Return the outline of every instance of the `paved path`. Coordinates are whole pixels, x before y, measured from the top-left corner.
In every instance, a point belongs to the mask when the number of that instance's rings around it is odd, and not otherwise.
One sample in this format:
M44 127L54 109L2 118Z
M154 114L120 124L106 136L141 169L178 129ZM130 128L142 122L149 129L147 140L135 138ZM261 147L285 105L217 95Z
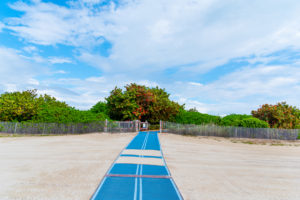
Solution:
M92 200L181 200L183 199L172 178L164 160L158 136L158 132L140 132L128 145L120 154L106 174L91 199Z

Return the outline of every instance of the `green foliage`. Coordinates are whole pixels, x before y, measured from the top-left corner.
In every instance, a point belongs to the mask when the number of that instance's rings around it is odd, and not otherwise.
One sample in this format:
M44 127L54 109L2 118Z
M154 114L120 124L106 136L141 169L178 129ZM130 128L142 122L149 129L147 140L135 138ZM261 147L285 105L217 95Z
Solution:
M300 110L295 107L289 105L284 102L275 105L263 104L258 110L254 111L251 112L253 116L264 121L268 122L268 123L272 128L276 128L293 129L300 126Z
M90 111L84 111L78 110L72 107L71 107L64 102L57 101L54 97L51 97L47 95L45 95L40 97L40 108L36 116L34 117L32 121L37 122L48 122L71 123L87 123L97 121L103 121L108 117L103 113L97 113Z
M204 114L200 113L194 109L187 111L183 109L176 115L174 122L184 124L194 124L198 125L205 124L216 124L216 125L220 124L221 120L221 117L217 116L210 115L208 114Z
M246 118L248 119L244 119L240 121L239 126L241 127L256 128L269 128L269 124L267 122L260 120L256 118Z
M155 88L151 88L150 91L153 95L153 102L149 107L149 112L145 114L144 120L148 120L151 123L156 124L154 123L159 123L160 120L167 121L173 121L175 117L183 107L184 106L182 106L175 102L170 100L169 97L170 95L163 89L156 87Z
M108 115L109 113L107 105L107 103L102 101L99 101L98 103L93 106L90 110L91 112L96 113L102 113Z
M149 130L159 130L160 128L160 124L150 124Z
M111 91L110 96L106 98L108 111L110 118L116 120L134 120L138 119L144 121L148 121L151 123L157 123L161 120L168 120L175 116L179 111L181 107L178 103L174 102L169 99L169 94L163 89L157 88L151 88L141 85L134 84L130 84L125 86L125 91L117 87Z
M229 115L228 115L222 118L221 125L226 126L239 126L241 120L249 119L250 118L254 118L250 115L246 115L236 114L231 114Z
M108 117L105 113L88 111L84 111L78 110L68 105L64 102L61 102L50 96L45 94L38 97L36 90L29 90L27 91L19 92L5 93L0 96L0 121L17 121L22 122L26 121L37 122L65 123L85 123L97 121L103 121Z
M228 115L223 118L222 117L221 124L223 126L233 126L240 127L257 128L267 128L270 126L266 122L253 117L250 115L232 114L230 115Z
M35 122L43 122L56 123L54 122L63 123L87 123L97 121L104 121L107 117L105 114L101 113L94 113L90 111L83 111L70 107L49 107L46 109L42 109L38 114L32 121Z
M0 99L0 121L23 121L30 120L37 114L39 105L39 102L37 98L36 90L27 90L29 91L18 92L14 92L1 94Z

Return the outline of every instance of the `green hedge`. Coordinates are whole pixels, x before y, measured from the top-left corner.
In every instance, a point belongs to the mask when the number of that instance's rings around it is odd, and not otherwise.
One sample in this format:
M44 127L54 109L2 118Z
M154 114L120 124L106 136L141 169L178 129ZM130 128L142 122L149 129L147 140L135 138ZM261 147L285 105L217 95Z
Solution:
M105 121L105 119L108 119L108 116L102 113L94 113L90 111L83 111L72 108L55 108L51 109L44 109L39 112L31 121L34 122L42 122L57 123L55 122L64 123L88 123L98 121Z
M247 118L249 119L245 119L241 120L239 124L237 125L241 127L256 128L268 128L269 126L269 124L267 122L260 120L256 118Z
M230 114L232 115L228 115L223 118L222 117L221 124L223 126L231 126L240 127L257 128L268 128L269 126L270 125L266 122L253 117L250 115Z
M205 124L216 124L216 125L220 124L221 120L221 117L207 114L203 114L196 111L191 111L181 110L176 116L174 122L182 124L194 124L198 125Z

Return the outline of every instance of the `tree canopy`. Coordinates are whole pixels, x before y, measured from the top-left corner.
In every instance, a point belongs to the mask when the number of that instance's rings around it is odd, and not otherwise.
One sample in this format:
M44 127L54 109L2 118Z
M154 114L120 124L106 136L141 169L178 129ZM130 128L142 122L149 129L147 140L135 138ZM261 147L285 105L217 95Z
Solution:
M36 90L27 90L29 91L6 93L0 95L0 120L3 121L25 121L30 120L37 114L39 107L40 100L41 99L37 98Z
M133 83L125 86L124 92L122 89L116 87L115 89L111 91L110 96L106 98L109 115L112 119L119 120L134 120L138 119L144 121L148 121L151 123L157 123L161 120L168 120L175 117L179 111L182 106L175 102L169 99L169 94L163 89L157 87L151 88Z
M286 128L284 129L300 128L300 110L293 106L288 105L285 101L280 103L275 104L277 105L266 104L262 105L258 110L254 110L251 112L253 116L257 118L265 121L273 128Z
M108 118L105 114L100 112L96 113L89 111L84 111L78 110L68 105L64 102L59 101L52 97L46 94L38 96L37 91L35 90L29 90L21 92L9 92L5 93L0 96L0 121L17 121L21 122L25 121L38 122L48 122L69 123L74 122L72 123L85 122L102 121Z
M300 129L300 110L293 106L288 105L285 101L275 105L265 104L256 110L251 111L252 115L231 114L222 118L218 116L211 115L198 112L196 108L185 110L184 105L180 105L170 99L170 95L164 89L157 87L149 87L133 83L126 85L124 91L121 88L115 87L105 101L100 101L89 110L79 110L68 105L68 104L46 94L42 95L38 95L36 90L30 90L19 92L7 92L0 95L0 121L11 121L48 122L71 123L102 121L106 119L119 120L136 120L147 121L153 124L158 124L159 120L168 121L185 124L213 124L225 126L233 126L259 128L265 128L269 127L273 128Z

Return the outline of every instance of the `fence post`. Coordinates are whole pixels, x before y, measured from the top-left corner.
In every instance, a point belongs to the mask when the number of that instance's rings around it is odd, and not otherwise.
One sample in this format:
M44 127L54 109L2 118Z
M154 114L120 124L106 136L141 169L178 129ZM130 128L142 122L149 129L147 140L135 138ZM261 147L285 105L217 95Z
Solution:
M104 132L108 132L108 121L109 120L105 119L105 123Z
M45 129L45 122L44 124L42 134L43 135L44 135Z
M15 123L14 134L16 134L16 133L18 122Z
M139 127L140 123L139 125L139 120L135 120L135 131L138 132L139 131Z
M235 136L237 139L237 128L235 126Z
M162 124L162 120L160 120L160 133L162 133L162 127L163 129Z

